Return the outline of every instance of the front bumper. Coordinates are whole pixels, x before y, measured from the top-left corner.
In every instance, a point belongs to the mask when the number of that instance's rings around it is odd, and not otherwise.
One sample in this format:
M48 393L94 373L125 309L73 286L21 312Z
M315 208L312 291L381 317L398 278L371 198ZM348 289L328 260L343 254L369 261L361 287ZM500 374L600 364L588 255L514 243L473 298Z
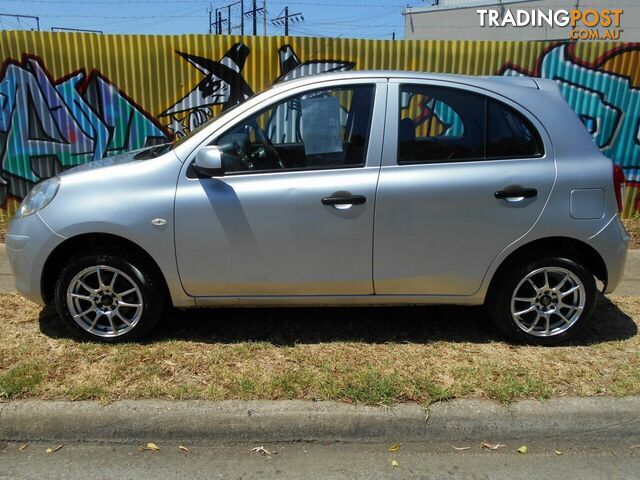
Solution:
M9 263L13 273L15 285L18 292L31 301L42 304L43 300L41 279L45 262L55 247L64 241L64 237L56 234L47 226L38 213L26 217L12 219L9 224L6 236L6 250Z
M605 263L607 270L607 282L604 293L612 293L617 288L623 277L630 237L626 231L618 215L615 215L608 224L587 241L592 246L599 252Z

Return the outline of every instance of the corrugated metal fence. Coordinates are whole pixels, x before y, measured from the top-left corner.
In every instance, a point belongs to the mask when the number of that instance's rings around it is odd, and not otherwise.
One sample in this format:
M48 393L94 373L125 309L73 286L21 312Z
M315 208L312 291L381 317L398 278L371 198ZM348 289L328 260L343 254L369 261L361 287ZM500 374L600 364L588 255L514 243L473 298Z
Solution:
M184 134L227 106L271 85L277 78L302 76L325 71L356 69L393 69L481 75L530 75L556 79L571 107L582 117L603 152L625 168L628 184L625 207L626 217L640 208L640 44L589 42L566 44L543 42L424 41L418 40L395 41L350 39L192 35L174 36L108 35L14 31L4 31L0 33L0 57L3 61L0 77L0 155L3 161L0 182L0 219L15 210L17 203L37 181L68 167Z

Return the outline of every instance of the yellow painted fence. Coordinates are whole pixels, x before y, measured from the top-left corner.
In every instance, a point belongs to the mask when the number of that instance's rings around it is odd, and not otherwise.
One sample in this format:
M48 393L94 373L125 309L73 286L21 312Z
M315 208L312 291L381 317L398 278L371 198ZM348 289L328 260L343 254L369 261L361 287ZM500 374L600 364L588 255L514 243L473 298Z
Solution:
M0 185L0 218L7 217L36 182L74 165L181 136L229 106L273 84L276 80L335 70L390 69L481 75L529 75L556 79L568 103L585 122L601 150L624 168L627 179L624 216L640 211L640 44L593 42L570 44L547 42L505 42L336 39L309 37L269 37L201 35L159 36L0 31L0 155L2 162Z

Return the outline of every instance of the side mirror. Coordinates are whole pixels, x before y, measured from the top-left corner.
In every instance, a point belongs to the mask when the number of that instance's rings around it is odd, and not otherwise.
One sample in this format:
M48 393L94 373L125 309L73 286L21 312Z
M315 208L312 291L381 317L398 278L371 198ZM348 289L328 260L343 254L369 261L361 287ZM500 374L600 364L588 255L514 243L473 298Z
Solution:
M194 164L194 169L200 174L212 177L224 175L224 168L222 162L223 153L218 146L207 146L202 148L197 152Z

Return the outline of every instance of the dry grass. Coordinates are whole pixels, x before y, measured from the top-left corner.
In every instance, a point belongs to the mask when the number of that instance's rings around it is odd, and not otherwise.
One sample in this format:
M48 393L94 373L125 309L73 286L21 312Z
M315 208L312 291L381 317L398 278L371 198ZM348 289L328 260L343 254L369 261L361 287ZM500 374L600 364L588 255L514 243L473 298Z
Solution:
M630 248L636 249L640 249L640 215L636 215L632 218L623 220L626 230L631 234L631 239Z
M7 227L8 222L2 219L0 219L0 243L4 243L5 242L5 238Z
M516 346L504 342L488 322L482 308L441 307L302 309L221 309L170 313L149 342L112 346L77 342L68 338L52 312L41 309L15 295L0 296L0 395L11 398L34 397L49 399L99 399L105 401L127 398L198 399L329 399L376 404L410 401L427 403L453 397L488 397L507 402L519 398L542 398L559 395L640 395L640 336L636 335L640 316L640 297L618 297L614 303L602 298L592 325L569 346L548 348Z

